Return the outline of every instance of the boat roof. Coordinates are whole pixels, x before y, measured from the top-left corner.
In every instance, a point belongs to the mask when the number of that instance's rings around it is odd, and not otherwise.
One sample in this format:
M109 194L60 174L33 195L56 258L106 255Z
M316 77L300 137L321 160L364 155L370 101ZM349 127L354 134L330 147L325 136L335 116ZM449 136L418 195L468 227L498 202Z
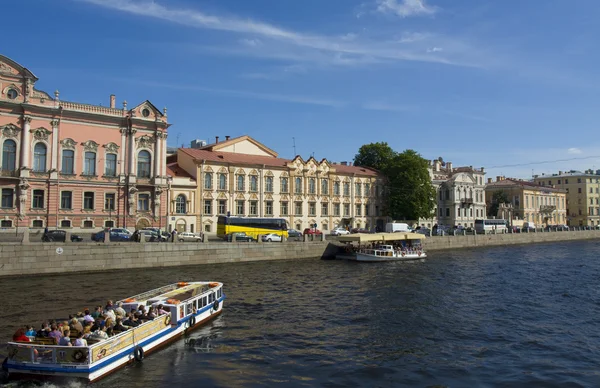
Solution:
M420 234L416 233L376 233L372 234L364 233L359 233L339 236L339 241L344 242L357 242L361 243L364 242L387 241L410 240L422 240L426 238L425 235Z
M147 301L156 302L164 300L183 301L194 297L212 288L218 287L223 284L217 282L179 282L142 293L119 301L128 304L126 303L146 304Z

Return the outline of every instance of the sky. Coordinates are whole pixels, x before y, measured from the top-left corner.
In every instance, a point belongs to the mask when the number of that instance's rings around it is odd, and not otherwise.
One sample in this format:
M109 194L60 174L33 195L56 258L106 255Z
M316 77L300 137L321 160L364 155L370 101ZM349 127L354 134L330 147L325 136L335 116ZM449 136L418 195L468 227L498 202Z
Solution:
M331 161L351 161L362 144L384 141L397 151L413 149L429 160L440 157L456 166L485 167L489 177L500 175L522 178L568 170L600 169L600 129L597 118L600 84L598 37L600 33L600 0L502 0L22 0L3 3L3 15L21 15L2 19L5 33L0 52L29 69L40 79L35 87L51 93L58 88L62 100L109 105L109 94L116 94L118 107L126 99L131 107L147 99L160 108L168 107L170 146L188 146L193 138L213 142L216 137L249 135L278 152L281 157L325 158Z

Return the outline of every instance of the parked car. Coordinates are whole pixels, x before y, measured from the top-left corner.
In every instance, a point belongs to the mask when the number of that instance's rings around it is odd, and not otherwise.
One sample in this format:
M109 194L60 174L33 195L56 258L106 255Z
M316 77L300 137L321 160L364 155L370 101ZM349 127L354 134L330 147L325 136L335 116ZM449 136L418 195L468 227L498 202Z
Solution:
M42 239L43 242L66 242L66 236L67 232L64 230L49 230L43 234ZM70 240L73 242L79 242L83 241L83 237L75 234L71 234Z
M130 236L126 234L120 233L115 232L111 229L109 233L109 241L113 242L124 241L130 241ZM101 231L92 235L92 240L94 241L103 242L105 238L105 231Z
M143 236L147 242L165 242L171 236L166 236L163 234L160 235L155 231L147 229L145 229L138 231L141 238L142 235Z
M350 234L350 232L344 228L338 227L339 228L335 228L331 231L331 235L333 236L337 236ZM306 230L305 233L306 235Z
M188 232L183 232L176 235L179 242L202 242L202 236L194 233Z
M322 233L321 231L315 228L305 228L303 234L306 235L321 235Z
M414 231L416 233L422 234L428 236L432 235L431 234L431 230L427 228L421 227Z
M126 235L131 237L132 233L132 232L127 229L123 228L111 228L110 231L112 233L114 233Z
M293 229L289 229L288 232L288 237L291 238L300 238L302 237L302 233L300 231Z
M161 239L160 237L160 241L165 241L171 239L171 234L165 230L159 228L149 227L147 228L143 228L142 231L152 231L156 238L160 232Z
M275 233L270 233L266 235L262 235L261 240L264 242L281 242L282 240L281 236Z
M364 228L355 228L351 230L351 233L359 233L363 234L368 233L373 233L369 230Z
M252 242L257 241L256 239L249 235L248 235L244 232L235 232L228 235L228 241L232 242L235 235L235 241L238 242Z

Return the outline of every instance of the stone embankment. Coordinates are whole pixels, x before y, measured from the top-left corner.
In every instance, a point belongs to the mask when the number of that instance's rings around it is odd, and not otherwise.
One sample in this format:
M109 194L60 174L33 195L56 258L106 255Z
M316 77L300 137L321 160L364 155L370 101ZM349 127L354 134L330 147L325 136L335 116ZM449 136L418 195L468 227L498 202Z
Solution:
M334 258L339 249L339 243L332 241L308 241L303 242L269 243L231 243L219 242L197 243L78 243L0 243L0 276L10 276L114 270L136 268L152 268L270 260ZM430 237L424 241L425 250L433 252L454 249L551 242L593 239L600 239L600 231L595 230L579 231L486 235L440 236Z

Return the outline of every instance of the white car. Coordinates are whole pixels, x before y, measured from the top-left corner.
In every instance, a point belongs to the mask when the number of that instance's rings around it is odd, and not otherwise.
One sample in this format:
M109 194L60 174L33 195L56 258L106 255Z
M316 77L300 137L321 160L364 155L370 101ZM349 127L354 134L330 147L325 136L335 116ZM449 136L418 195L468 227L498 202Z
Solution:
M343 228L336 228L331 231L331 235L335 236L346 235L351 233L347 230Z
M199 235L194 233L188 232L182 232L177 234L177 238L179 242L202 242L202 236Z
M280 242L282 241L281 236L275 233L269 233L271 234L263 235L262 237L262 241L265 242Z

